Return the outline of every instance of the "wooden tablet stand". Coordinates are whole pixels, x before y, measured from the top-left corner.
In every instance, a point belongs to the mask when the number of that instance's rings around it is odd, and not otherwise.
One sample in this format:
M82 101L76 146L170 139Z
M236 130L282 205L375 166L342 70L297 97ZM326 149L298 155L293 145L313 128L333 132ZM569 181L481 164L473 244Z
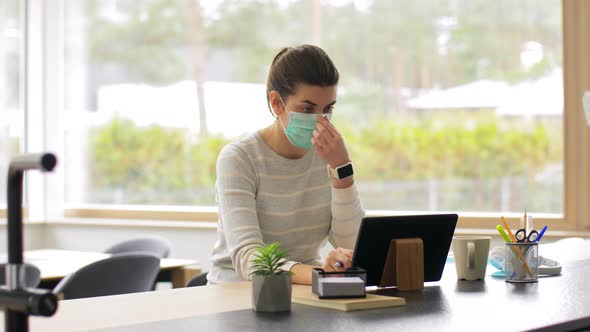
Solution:
M421 238L409 238L407 239L397 239L391 240L380 284L379 287L395 286L402 291L406 291L419 290L424 288L424 255L423 242Z

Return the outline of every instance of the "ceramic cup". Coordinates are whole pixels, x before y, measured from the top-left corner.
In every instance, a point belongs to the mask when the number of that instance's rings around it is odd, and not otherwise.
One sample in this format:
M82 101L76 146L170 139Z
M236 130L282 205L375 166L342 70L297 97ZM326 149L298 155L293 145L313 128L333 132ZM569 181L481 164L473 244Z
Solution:
M484 279L486 270L491 237L477 236L455 236L453 239L453 250L457 275L457 279L472 280Z

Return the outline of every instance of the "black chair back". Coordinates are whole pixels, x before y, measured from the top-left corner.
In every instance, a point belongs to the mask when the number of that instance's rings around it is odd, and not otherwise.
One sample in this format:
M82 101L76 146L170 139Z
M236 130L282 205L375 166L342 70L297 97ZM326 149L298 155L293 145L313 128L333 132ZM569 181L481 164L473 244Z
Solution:
M191 287L202 286L207 285L207 272L204 272L194 277L187 283L186 287Z
M144 236L131 239L118 243L105 250L105 253L116 255L117 254L135 252L142 252L151 253L160 258L165 258L169 256L171 248L169 241L162 237L153 235L151 236Z
M92 263L67 276L54 288L53 292L65 299L72 299L140 292L151 291L160 269L160 259L155 256L147 254L121 254Z

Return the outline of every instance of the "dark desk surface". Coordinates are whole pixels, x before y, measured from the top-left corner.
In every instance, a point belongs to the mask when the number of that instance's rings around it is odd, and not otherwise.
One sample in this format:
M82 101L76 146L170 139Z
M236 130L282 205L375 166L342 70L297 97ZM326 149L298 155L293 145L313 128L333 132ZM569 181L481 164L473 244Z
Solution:
M381 292L406 298L408 304L402 307L352 312L344 312L293 304L292 312L285 314L263 314L247 310L236 311L101 330L111 332L125 331L129 332L142 331L164 332L175 331L303 331L413 331L431 330L436 331L519 331L528 330L551 331L570 331L590 326L590 260L565 264L562 276L541 278L538 283L526 284L512 284L487 276L485 281L457 281L453 265L447 265L441 282L429 283L423 291L413 292L402 292L392 289Z

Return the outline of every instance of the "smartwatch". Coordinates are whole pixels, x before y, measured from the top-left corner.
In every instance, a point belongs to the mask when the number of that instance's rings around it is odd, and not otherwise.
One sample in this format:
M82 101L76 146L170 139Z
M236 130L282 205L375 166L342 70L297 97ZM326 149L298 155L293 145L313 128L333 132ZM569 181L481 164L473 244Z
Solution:
M348 162L348 163L342 165L335 168L331 168L328 163L327 167L328 173L331 178L342 180L351 176L354 174L353 166L352 162Z

